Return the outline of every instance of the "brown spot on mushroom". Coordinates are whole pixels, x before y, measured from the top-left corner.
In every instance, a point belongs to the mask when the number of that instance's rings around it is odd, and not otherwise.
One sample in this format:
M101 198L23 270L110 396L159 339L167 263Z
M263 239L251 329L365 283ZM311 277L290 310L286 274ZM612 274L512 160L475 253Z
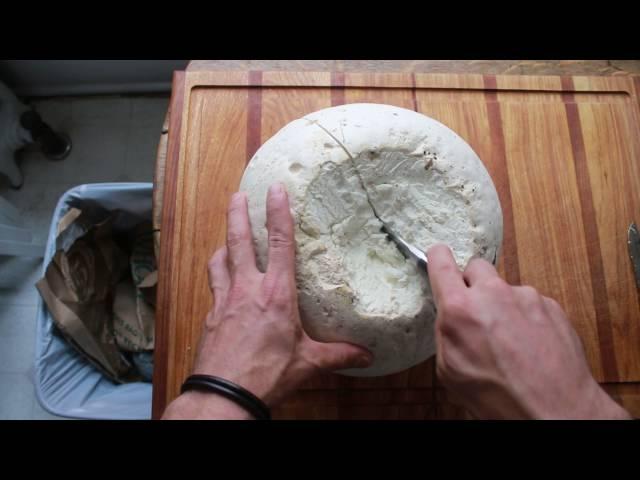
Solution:
M303 167L300 163L296 162L293 162L289 167L289 171L294 174L296 174L300 172L303 168Z

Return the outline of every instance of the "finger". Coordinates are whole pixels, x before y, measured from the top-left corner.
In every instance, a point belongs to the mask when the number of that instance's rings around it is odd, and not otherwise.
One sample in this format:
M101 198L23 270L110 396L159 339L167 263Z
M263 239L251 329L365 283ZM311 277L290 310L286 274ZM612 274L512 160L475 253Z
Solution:
M230 277L228 267L228 263L227 247L222 247L215 252L208 264L208 270L209 286L214 298L214 310L217 314L223 303L230 285Z
M355 368L365 368L371 365L373 361L373 356L369 351L362 347L352 344L344 342L324 343L311 340L306 349L306 356L311 362L322 370L331 371Z
M555 323L554 318L551 314L543 298L534 287L528 286L515 286L511 288L517 304L524 317L530 322L534 322L540 325L547 325Z
M268 240L268 258L267 275L280 274L284 274L295 275L295 244L293 219L289 207L288 197L285 189L283 185L278 183L271 186L267 198L267 218Z
M542 298L544 305L544 307L549 317L553 322L554 326L558 328L576 332L572 324L569 320L565 312L562 307L558 302L553 299L543 296Z
M451 250L445 245L439 244L430 248L427 253L428 261L428 274L434 297L437 306L444 296L461 289L466 288L462 275L456 263Z
M564 317L566 316L563 309L557 301L551 298L542 296L546 311L553 317Z
M462 276L469 286L472 286L480 281L499 276L497 270L488 262L480 258L474 258L469 263Z
M252 273L257 271L255 256L252 240L251 228L249 219L246 193L238 192L232 196L228 210L227 223L227 249L228 261L231 277L240 274Z
M218 249L210 259L208 265L208 274L209 286L212 293L221 292L229 288L230 282L227 260L227 246Z

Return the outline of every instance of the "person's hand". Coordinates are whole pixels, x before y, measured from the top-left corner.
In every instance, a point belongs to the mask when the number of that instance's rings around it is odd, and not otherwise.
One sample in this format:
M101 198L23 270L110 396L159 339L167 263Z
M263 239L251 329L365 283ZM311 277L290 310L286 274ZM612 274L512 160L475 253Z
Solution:
M540 295L534 288L527 286L511 286L501 279L493 266L482 259L472 259L464 272L459 271L449 247L438 245L428 250L428 272L437 308L436 331L438 377L456 400L476 418L551 418L556 419L579 418L629 418L628 414L605 393L592 376L580 340L558 303L551 299Z
M227 246L215 252L209 263L210 287L215 299L215 306L206 318L205 327L192 373L214 375L238 384L260 398L271 408L304 382L320 372L351 368L365 368L372 362L372 354L365 349L349 343L323 343L312 340L303 330L299 316L295 275L295 244L293 219L290 212L287 194L282 185L276 184L270 189L267 201L268 263L265 274L257 269L245 193L237 193L232 198L228 211ZM239 407L215 394L190 391L177 398L165 412L165 418L248 418L248 414Z

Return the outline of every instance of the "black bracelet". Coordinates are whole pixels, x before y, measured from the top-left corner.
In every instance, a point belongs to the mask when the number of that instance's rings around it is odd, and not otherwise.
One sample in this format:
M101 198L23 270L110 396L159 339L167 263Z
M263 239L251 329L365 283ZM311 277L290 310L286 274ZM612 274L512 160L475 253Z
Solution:
M256 396L247 390L231 382L218 377L207 375L192 375L186 379L182 386L181 393L191 390L198 390L216 393L221 395L241 406L259 420L270 420L271 416L270 411L266 404Z

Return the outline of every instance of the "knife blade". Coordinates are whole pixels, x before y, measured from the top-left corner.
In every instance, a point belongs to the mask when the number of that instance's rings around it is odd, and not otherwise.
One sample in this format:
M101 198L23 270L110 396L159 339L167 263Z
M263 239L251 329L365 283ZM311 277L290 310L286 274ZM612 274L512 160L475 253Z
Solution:
M632 222L628 230L628 248L629 256L631 260L634 272L636 284L637 288L640 289L640 233L636 224Z
M415 260L421 268L426 268L428 262L425 253L405 240L401 237L393 232L385 223L381 221L382 225L381 230L384 233L396 244L398 248L405 257L406 258ZM496 266L497 260L497 249L496 249L493 256L492 265ZM640 262L640 253L638 256Z
M387 234L390 239L395 243L401 252L406 258L415 260L421 268L426 269L427 261L426 254L416 247L406 241L401 237L393 232L385 223L382 223L381 231Z

